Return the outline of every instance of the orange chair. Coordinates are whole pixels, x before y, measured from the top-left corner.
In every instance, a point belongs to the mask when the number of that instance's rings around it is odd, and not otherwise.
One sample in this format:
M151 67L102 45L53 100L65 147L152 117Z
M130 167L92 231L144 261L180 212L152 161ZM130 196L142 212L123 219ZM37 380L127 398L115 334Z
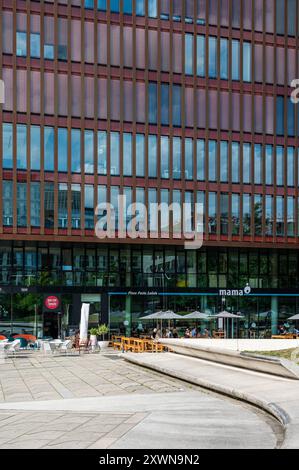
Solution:
M23 338L29 342L34 342L38 339L33 335L27 334L22 334L14 336L15 339L22 338Z
M7 339L5 336L1 335L0 336L0 341Z

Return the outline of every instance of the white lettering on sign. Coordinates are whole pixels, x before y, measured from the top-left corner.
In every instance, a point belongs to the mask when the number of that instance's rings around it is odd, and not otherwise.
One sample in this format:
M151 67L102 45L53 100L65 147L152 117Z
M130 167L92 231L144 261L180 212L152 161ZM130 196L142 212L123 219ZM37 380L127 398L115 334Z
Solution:
M219 291L219 295L223 297L237 296L241 296L248 295L251 293L251 288L248 283L244 289L223 289Z

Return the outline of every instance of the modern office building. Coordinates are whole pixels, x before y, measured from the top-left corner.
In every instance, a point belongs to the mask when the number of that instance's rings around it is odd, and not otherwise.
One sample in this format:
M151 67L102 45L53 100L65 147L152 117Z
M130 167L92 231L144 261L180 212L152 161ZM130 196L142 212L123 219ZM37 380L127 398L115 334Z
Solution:
M183 313L198 310L214 313L223 308L244 314L237 333L242 335L270 336L292 314L299 312L298 238L299 234L299 155L298 151L299 107L291 99L291 81L299 77L298 52L299 0L56 0L50 1L0 0L0 74L5 84L5 101L0 116L0 332L21 331L58 334L60 328L78 327L82 302L92 303L91 323L109 322L113 331L135 328L141 315L164 308ZM96 206L104 201L115 202L119 194L126 194L127 203L201 203L204 207L204 247L188 251L174 221L180 214L171 214L172 228L170 238L164 237L162 224L167 216L162 211L157 228L158 238L98 239L95 234Z

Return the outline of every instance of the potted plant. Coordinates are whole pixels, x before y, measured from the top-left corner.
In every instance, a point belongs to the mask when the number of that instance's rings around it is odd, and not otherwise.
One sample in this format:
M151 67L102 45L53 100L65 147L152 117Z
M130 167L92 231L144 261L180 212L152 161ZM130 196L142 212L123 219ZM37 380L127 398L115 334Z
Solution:
M97 335L101 337L103 339L100 341L98 341L98 344L101 350L104 349L108 348L109 344L109 341L105 341L105 336L109 333L109 329L107 325L103 324L99 326L97 330Z
M92 348L92 350L95 350L97 346L97 342L98 328L91 328L89 332L90 334L90 341Z

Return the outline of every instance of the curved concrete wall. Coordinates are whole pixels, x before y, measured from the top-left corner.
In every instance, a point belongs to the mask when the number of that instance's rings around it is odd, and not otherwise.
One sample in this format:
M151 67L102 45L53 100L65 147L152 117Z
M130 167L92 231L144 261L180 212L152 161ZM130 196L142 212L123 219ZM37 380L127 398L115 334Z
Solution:
M299 367L298 367L289 361L257 355L252 355L251 353L247 353L216 348L200 346L190 340L190 343L185 341L166 339L159 341L170 348L172 352L206 360L231 366L284 377L299 380Z

